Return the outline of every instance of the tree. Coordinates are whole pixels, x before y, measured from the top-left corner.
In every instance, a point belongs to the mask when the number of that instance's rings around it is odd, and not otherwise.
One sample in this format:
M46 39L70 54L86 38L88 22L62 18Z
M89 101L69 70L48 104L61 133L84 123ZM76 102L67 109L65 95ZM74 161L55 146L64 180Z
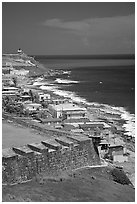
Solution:
M48 107L48 103L43 101L42 100L41 104L43 108L47 108Z
M17 87L17 77L13 77L12 79L15 87Z
M34 100L34 98L32 90L29 90L29 94L31 97L32 103Z

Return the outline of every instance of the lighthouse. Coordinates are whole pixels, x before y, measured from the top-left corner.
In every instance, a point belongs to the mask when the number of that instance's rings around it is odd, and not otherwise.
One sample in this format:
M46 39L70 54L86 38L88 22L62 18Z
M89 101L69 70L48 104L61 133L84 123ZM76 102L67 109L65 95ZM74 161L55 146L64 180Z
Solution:
M22 54L23 52L20 47L17 52L19 53L17 54Z

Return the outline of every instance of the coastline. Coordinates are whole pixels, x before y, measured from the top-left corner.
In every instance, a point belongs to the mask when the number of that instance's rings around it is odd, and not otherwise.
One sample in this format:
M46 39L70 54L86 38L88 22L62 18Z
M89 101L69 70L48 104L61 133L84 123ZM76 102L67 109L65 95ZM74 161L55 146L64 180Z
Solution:
M135 120L135 114L131 113L128 111L123 107L117 107L113 105L105 104L102 103L102 104L95 102L89 102L84 98L81 97L76 94L74 93L76 92L67 91L60 89L56 83L56 82L58 83L69 84L78 83L77 81L67 80L59 80L57 75L57 79L53 80L49 79L51 80L46 79L46 81L43 77L43 80L37 82L37 80L33 82L34 90L36 86L36 88L43 91L48 92L51 94L53 94L62 98L70 99L73 102L86 107L91 108L89 107L96 109L98 108L100 112L100 118L105 119L113 119L116 114L116 118L118 114L119 118L119 120L124 120L124 124L123 124L122 128L124 128L125 132L124 134L130 136L135 137L135 128L134 124ZM106 116L103 115L105 114ZM111 116L112 114L112 118Z
M122 144L127 147L127 151L130 155L127 163L116 163L116 165L122 166L127 175L135 187L135 168L134 164L135 160L135 151L134 142L130 141L127 142L126 135L135 137L135 129L134 132L130 129L131 127L130 123L131 123L133 119L133 125L135 120L135 116L134 114L130 114L125 108L121 107L117 107L106 104L100 104L96 102L87 102L87 100L76 95L72 92L60 90L54 83L54 81L49 80L49 81L44 82L44 78L43 77L43 82L33 83L34 87L39 88L37 89L45 91L44 90L49 93L60 97L69 99L81 106L87 107L93 109L91 108L99 109L98 113L96 114L99 116L94 115L94 118L92 114L90 119L94 121L98 119L98 118L107 120L109 119L108 114L105 118L103 113L109 113L110 115L110 120L114 122L115 122L116 119L116 124L118 124L118 126L124 130L124 134L121 138L121 136L116 137L115 140L116 143ZM55 82L63 83L79 83L76 81L70 81L72 80L64 81L60 81L58 78L58 73ZM109 141L114 140L112 136ZM117 118L117 114L118 116L120 118ZM101 107L104 106L103 108Z
M120 128L124 128L123 126L127 119L128 114L129 114L124 108L120 107L114 107L110 105L91 102L87 102L86 99L80 97L71 92L68 92L60 90L58 88L51 79L49 81L48 79L55 74L55 75L56 77L56 73L54 73L54 70L51 71L50 69L46 68L46 71L44 65L41 64L36 62L36 70L31 70L32 72L27 82L22 85L27 88L29 88L30 87L29 83L33 84L31 86L33 89L42 90L49 93L54 95L59 96L62 98L68 98L79 105L88 108L89 110L93 108L95 110L94 114L90 114L90 110L89 113L89 117L94 121L98 119L102 119L101 120L114 122L114 126L116 123ZM122 165L124 170L129 172L127 172L127 174L134 184L134 175L135 177L133 170L135 156L134 151L128 150L129 154L130 153L132 161L127 164L128 165L120 164L121 165ZM119 143L125 145L127 141L125 143L124 137L119 136L114 139ZM120 122L118 122L122 120L123 120L122 127ZM111 136L109 139L114 140ZM76 83L73 81L69 82L72 83ZM134 147L134 144L130 144L133 145ZM46 83L45 81L46 78ZM107 116L104 115L106 114ZM128 149L128 145L127 148Z

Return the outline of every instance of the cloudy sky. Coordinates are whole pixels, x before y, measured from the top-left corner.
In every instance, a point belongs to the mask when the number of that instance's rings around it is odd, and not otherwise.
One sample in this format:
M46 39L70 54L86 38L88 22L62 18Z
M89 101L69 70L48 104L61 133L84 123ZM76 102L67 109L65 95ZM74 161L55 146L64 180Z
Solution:
M28 3L6 2L2 4L2 43L3 53L15 53L20 46L27 54L59 55L64 54L130 54L134 53L135 35L135 10L133 2L126 2L122 3L118 2L101 2L103 3L97 2L96 3L90 2L86 3L82 2L74 3L76 2L52 2L50 3L46 2L40 3L32 2Z

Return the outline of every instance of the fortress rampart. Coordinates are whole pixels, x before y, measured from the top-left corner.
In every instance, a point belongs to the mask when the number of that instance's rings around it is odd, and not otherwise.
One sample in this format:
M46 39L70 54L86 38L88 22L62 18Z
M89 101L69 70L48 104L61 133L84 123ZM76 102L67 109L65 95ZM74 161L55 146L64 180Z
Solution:
M43 173L48 176L56 173L60 173L61 171L72 170L82 167L87 166L92 166L100 164L100 161L98 153L92 142L92 140L85 136L79 136L67 135L54 138L52 136L51 139L43 141L40 143L36 143L30 144L20 147L16 147L5 149L3 149L2 156L2 166L3 164L2 173L2 180L3 184L12 184L24 182L30 180L38 174Z

